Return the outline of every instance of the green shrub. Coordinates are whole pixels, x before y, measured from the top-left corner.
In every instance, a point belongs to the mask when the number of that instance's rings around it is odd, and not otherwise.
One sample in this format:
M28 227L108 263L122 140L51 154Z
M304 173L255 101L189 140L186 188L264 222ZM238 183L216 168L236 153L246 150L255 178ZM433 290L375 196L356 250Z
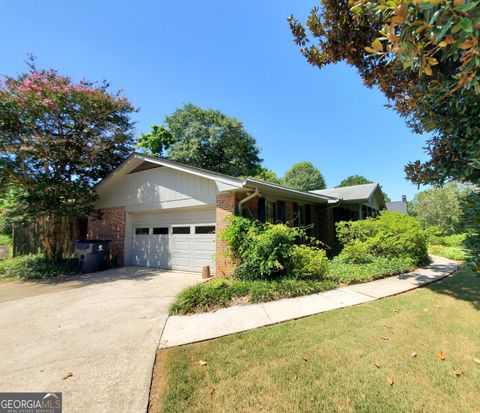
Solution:
M345 245L341 253L343 259L348 262L354 264L364 264L370 262L374 259L374 255L372 255L366 243L358 241L353 241L352 243Z
M235 216L231 218L230 222L221 235L228 245L229 254L238 264L233 274L235 278L242 280L250 280L259 279L270 280L288 276L288 269L292 267L292 258L295 245L305 243L308 239L304 231L298 228L293 228L283 224L261 223L244 218ZM303 270L307 274L312 270Z
M415 262L410 258L388 257L373 257L371 262L360 264L354 264L344 260L342 256L339 256L330 261L327 278L339 283L350 284L371 281L377 279L395 275L412 271L416 268Z
M283 279L276 281L241 281L229 279L215 279L208 282L189 287L180 293L170 308L170 314L185 314L208 311L240 303L252 303L265 302L275 300L282 298L289 298L317 293L337 287L337 284L333 280L312 281L308 281L289 279Z
M40 279L64 275L71 275L79 272L78 259L76 258L68 258L58 263L54 263L45 260L43 256L39 255L26 255L7 259L0 261L0 278L35 279Z
M3 245L12 245L12 238L9 236L4 234L0 234L0 246Z
M254 280L267 279L264 277L262 277L259 268L255 264L248 262L242 262L233 269L232 277L238 280L247 281Z
M352 263L359 262L368 263L372 257L396 257L409 258L420 266L428 262L427 241L427 235L415 218L396 212L384 211L376 218L370 218L353 222L341 222L337 224L337 235L339 240L344 246L344 252L339 253L343 260Z
M278 277L289 263L291 258L293 247L298 236L298 230L282 224L270 224L268 223L263 225L261 231L253 231L248 234L249 244L242 255L242 260L251 264L259 269L260 276L274 278Z
M328 260L326 256L326 252L323 250L315 247L304 245L294 245L292 251L290 268L289 266L288 271L292 278L306 280L320 280L327 274L328 268Z

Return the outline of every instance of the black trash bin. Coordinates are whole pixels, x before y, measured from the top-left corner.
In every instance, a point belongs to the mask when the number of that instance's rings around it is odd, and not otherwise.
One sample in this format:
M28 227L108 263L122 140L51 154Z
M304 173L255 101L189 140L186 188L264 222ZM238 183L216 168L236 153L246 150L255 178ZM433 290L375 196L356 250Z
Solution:
M96 272L100 270L105 260L106 253L108 252L109 245L111 241L109 240L87 240L83 241L76 241L76 252L79 258L80 270L84 273Z

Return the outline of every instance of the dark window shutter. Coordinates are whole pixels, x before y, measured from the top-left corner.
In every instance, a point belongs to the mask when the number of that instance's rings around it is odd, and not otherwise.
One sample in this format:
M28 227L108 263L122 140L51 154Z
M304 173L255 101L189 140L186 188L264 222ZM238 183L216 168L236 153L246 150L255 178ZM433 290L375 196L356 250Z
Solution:
M261 223L265 223L266 221L266 206L265 199L263 198L258 198L258 219Z

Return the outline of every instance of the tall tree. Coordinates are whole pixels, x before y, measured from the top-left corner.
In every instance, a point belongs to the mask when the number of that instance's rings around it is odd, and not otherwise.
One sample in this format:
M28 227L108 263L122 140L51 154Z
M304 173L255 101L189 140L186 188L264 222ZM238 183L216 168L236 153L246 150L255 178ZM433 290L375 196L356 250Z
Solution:
M273 183L278 184L282 184L282 182L275 172L265 167L261 167L260 171L259 171L255 177L264 180L264 181Z
M349 186L366 184L374 182L369 180L363 176L359 175L351 175L344 179L336 186L337 188Z
M417 1L395 0L321 0L321 8L313 8L305 26L292 16L288 19L294 40L309 63L319 67L343 61L357 68L365 84L370 87L377 86L391 102L391 106L403 117L415 133L430 133L426 143L427 162L415 160L404 167L408 177L413 183L440 185L450 180L473 183L477 185L480 181L480 39L480 7L478 1L468 0L427 0ZM480 254L480 220L471 218L470 223L468 243L474 254ZM479 210L480 191L469 197L472 210ZM480 270L480 256L475 259ZM316 45L310 42L315 39Z
M321 173L311 162L304 161L295 164L286 172L282 180L285 186L306 191L325 189L326 187L325 181Z
M72 218L89 216L93 211L94 202L97 197L91 187L123 160L132 148L133 124L129 115L136 110L125 97L118 93L110 93L106 82L99 84L83 80L77 83L53 70L38 70L31 61L28 71L16 77L6 77L0 88L0 183L3 187L16 186L16 213L21 214L39 223L42 249L46 258L55 261L61 260L68 221Z
M418 193L412 201L410 205L409 213L415 216L425 228L434 226L439 228L442 233L447 235L464 231L465 227L464 213L463 206L471 190L470 188L451 182L442 187L426 190Z
M165 156L169 159L213 171L234 176L241 176L256 175L260 170L259 148L256 144L256 140L245 130L241 122L216 110L204 109L188 103L165 118L166 126L153 126L151 133L140 137L139 146L148 152L160 156Z
M417 184L431 183L440 184L450 179L478 182L480 175L480 164L476 160L480 158L480 86L480 46L478 40L480 36L480 8L476 1L459 1L347 0L321 0L321 8L313 8L305 26L291 16L289 20L294 39L308 62L321 68L328 64L344 61L357 68L367 86L377 86L387 97L396 111L405 119L415 133L429 132L431 137L427 141L427 153L431 158L425 162L415 161L406 166L407 176Z

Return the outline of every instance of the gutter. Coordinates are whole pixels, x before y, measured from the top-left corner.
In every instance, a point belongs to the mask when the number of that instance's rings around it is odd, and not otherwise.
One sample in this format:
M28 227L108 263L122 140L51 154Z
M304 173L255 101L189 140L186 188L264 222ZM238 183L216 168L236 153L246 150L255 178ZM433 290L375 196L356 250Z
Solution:
M260 196L260 194L257 187L256 189L255 187L255 191L251 194L239 201L238 207L239 211L239 216L242 216L243 208L242 209L243 204L256 197Z

